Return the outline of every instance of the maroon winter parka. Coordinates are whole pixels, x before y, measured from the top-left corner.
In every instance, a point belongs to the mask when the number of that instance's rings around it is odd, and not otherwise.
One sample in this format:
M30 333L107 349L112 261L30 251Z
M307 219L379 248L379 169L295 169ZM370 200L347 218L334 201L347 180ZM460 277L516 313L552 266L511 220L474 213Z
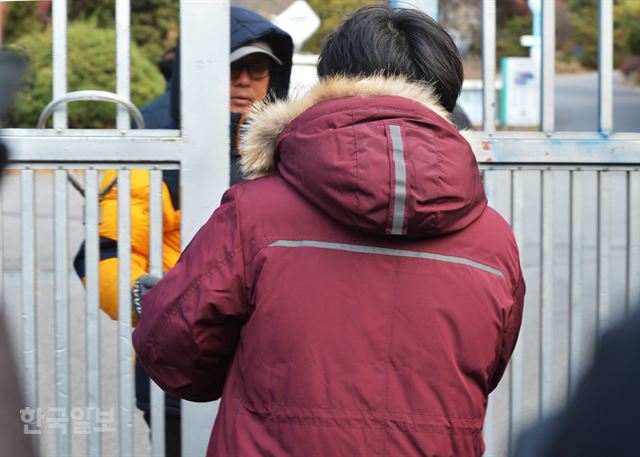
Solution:
M524 290L516 243L508 224L487 204L477 164L470 146L449 121L427 87L400 79L325 79L303 99L262 106L256 110L244 144L243 169L248 176L261 178L230 188L219 207L183 253L178 263L145 298L141 319L132 340L145 370L163 389L191 401L222 400L207 453L211 456L480 456L485 448L481 436L488 394L499 382L515 345L521 321Z

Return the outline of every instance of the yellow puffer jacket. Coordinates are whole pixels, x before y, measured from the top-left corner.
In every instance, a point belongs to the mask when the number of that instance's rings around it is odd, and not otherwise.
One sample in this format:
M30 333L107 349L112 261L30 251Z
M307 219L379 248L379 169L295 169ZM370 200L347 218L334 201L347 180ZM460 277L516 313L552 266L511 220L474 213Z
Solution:
M100 211L101 219L99 227L100 245L99 279L100 285L100 307L113 319L118 319L118 269L117 246L118 232L117 197L118 189L116 184L100 199ZM132 170L130 174L131 186L131 287L138 277L149 272L149 190L150 174L148 170ZM162 205L163 221L163 271L169 270L177 261L180 254L180 222L178 170L163 171ZM73 262L79 276L84 279L84 244ZM111 169L104 174L100 189L105 189L117 177L117 171Z

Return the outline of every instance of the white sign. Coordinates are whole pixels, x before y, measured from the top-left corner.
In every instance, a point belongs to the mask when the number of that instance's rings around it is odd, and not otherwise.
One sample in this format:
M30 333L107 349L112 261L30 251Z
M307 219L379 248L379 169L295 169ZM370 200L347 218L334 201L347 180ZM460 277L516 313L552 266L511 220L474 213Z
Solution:
M521 46L526 47L530 47L539 46L540 44L540 40L538 36L528 35L524 35L520 37L520 42Z
M273 20L273 23L291 35L295 49L299 49L306 40L313 35L320 25L320 19L314 11L305 0L296 0L286 9Z
M318 55L302 54L294 53L289 90L289 98L293 100L297 99L307 94L309 90L316 84L318 80L316 67L317 65Z
M528 127L538 126L540 121L540 81L539 68L534 59L523 57L504 57L502 61L502 76L503 84L501 102L501 122L507 126Z
M391 0L389 5L393 8L407 8L416 9L421 11L427 14L432 18L437 21L439 20L439 0Z

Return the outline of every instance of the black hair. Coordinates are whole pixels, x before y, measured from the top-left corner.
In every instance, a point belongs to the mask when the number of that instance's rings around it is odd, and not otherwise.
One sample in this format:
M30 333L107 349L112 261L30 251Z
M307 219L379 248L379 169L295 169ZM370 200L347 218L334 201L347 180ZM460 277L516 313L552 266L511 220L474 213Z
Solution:
M435 21L425 13L414 9L393 9L385 5L369 5L359 9L345 19L335 32L329 35L321 51L317 71L319 79L341 75L363 77L378 75L391 76L404 76L413 81L426 83L432 86L442 105L449 113L453 111L463 83L463 69L459 52L450 35Z
M164 77L166 81L170 80L172 75L173 65L176 55L176 48L168 49L163 55L159 64L159 68Z

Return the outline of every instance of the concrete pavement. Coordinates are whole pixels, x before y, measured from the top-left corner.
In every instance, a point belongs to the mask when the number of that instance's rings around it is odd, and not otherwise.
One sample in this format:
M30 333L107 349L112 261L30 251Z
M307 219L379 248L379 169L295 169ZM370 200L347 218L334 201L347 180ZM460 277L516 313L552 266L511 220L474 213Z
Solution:
M597 130L598 120L598 73L580 73L578 74L560 75L556 77L555 87L556 105L556 131L592 132ZM614 131L621 132L640 132L640 86L625 85L621 74L617 70L614 74Z

